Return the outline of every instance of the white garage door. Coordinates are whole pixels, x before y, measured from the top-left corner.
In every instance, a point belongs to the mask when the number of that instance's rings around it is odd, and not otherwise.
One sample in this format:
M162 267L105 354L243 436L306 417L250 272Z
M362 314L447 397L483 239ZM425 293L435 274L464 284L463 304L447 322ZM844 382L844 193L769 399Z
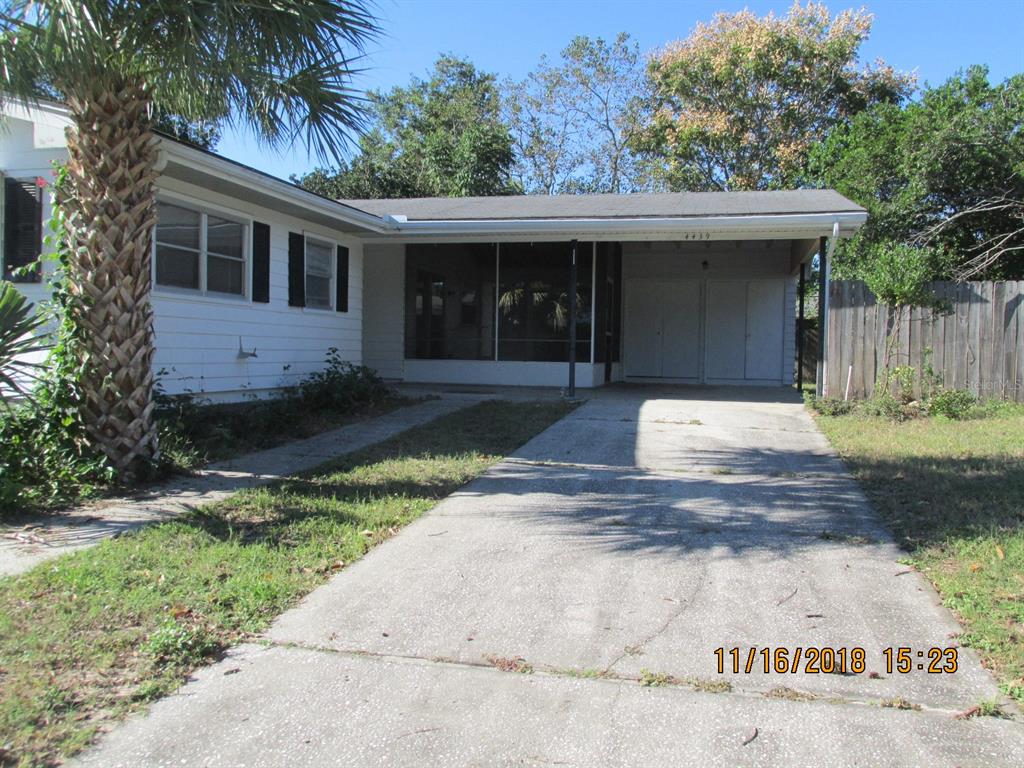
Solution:
M624 350L627 377L668 379L685 382L778 384L782 381L784 365L785 280L713 280L665 281L631 280L626 283Z

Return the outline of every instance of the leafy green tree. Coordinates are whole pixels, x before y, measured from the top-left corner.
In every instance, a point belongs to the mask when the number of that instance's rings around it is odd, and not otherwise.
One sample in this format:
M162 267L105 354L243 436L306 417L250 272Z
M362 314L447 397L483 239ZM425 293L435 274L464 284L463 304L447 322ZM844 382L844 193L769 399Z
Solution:
M925 89L919 98L902 108L884 104L856 116L849 125L840 127L812 153L811 174L822 184L835 188L869 210L868 222L855 238L838 246L834 263L837 276L861 277L872 271L879 251L894 245L924 246L946 252L949 258L937 265L931 279L957 278L1024 279L1024 75L1016 75L997 85L991 85L985 67L975 66L936 87Z
M512 139L500 113L500 95L493 75L479 72L471 62L448 55L439 59L425 81L414 77L409 86L392 88L388 93L370 92L371 129L360 138L358 155L332 169L321 168L293 181L314 192L337 199L384 198L432 196L478 196L511 194L520 190L509 175L514 159Z
M214 150L220 139L220 121L211 119L189 120L181 116L163 112L157 114L152 121L154 130L168 135L179 141L210 151Z
M529 193L621 193L648 189L652 183L645 165L631 147L639 132L646 102L642 95L645 83L639 50L627 33L620 33L611 44L601 38L575 37L561 53L560 61L553 63L542 57L539 66L522 81L505 83L505 110L517 149L516 177Z
M67 312L81 332L81 413L91 437L121 476L132 476L159 455L153 416L153 314L150 299L150 243L156 216L156 147L152 115L175 114L189 121L224 120L250 128L270 146L288 146L300 138L321 157L338 156L351 131L362 125L359 97L352 89L353 56L377 30L364 0L256 0L244 3L222 0L188 3L175 0L0 0L0 114L6 97L36 100L40 81L49 83L62 95L69 110L67 181L58 188L58 201L64 215L64 247L69 255Z
M754 190L793 187L803 179L808 152L838 125L875 103L898 103L912 91L913 78L879 62L867 67L858 68L858 52L871 29L872 17L865 11L845 11L833 17L822 3L793 4L786 16L757 17L749 11L716 15L711 23L700 23L686 39L672 43L652 58L647 69L653 98L653 117L636 144L660 165L660 173L672 190Z

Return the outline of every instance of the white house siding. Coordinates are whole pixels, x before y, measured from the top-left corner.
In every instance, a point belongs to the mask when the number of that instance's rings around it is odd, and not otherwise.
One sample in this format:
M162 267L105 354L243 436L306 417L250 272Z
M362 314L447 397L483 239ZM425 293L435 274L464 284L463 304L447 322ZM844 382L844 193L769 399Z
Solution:
M163 176L158 182L159 194L172 195L177 203L205 205L271 226L270 303L253 303L247 298L205 296L185 291L173 292L154 285L153 296L156 352L154 366L161 386L167 394L193 393L218 400L235 400L295 383L306 374L323 368L328 348L337 347L344 360L362 363L363 266L362 243L356 237ZM347 313L288 307L287 248L289 231L320 236L349 248L349 308ZM53 179L53 163L66 160L67 152L63 142L63 126L56 119L51 126L45 113L34 123L18 119L5 119L0 136L0 169L7 177ZM18 283L19 290L36 304L51 298L45 278L41 283ZM43 224L51 215L50 194L44 194ZM256 358L239 359L239 340L247 351L256 350ZM52 262L43 262L46 274L52 272Z
M623 283L642 280L655 281L678 280L778 280L784 283L784 300L778 315L778 322L782 324L782 374L779 380L749 382L764 384L789 384L793 379L795 348L795 319L796 283L792 273L790 240L766 240L734 241L730 240L695 243L649 242L623 242ZM630 342L623 334L623 354L628 363ZM708 337L702 326L702 345ZM705 284L702 295L707 292Z
M404 362L404 301L405 279L405 246L401 244L366 244L364 248L364 273L363 280L365 303L363 318L363 360L366 365L377 370L382 377L389 380L401 380L405 377Z
M783 372L786 377L785 383L794 383L796 379L796 326L799 282L798 277L791 277L786 281L785 294L784 358L787 362Z
M202 189L174 179L161 178L158 189L170 200L204 204L271 226L270 303L254 303L247 299L207 296L153 287L156 342L155 368L164 391L171 394L192 392L220 399L234 399L296 383L302 377L323 367L328 348L337 347L342 358L356 364L362 363L363 273L363 251L360 239L306 221ZM288 306L288 232L300 232L328 239L349 248L349 309L346 313ZM239 342L246 351L256 350L256 358L239 359Z

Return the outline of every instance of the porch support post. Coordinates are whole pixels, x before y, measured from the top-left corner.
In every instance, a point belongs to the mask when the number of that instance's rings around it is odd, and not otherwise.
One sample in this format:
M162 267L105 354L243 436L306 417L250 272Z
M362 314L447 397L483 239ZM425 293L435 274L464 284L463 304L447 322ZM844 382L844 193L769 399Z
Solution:
M798 391L802 392L803 384L804 345L805 305L806 271L806 263L801 260L799 275L799 286L798 290L799 298L799 302L797 330L797 363L798 367L797 374Z
M824 396L824 365L827 327L827 293L828 289L827 272L827 237L821 237L819 243L819 282L818 305L818 350L816 376L816 394L819 398Z
M576 364L577 307L577 258L578 244L577 240L571 240L571 256L569 286L569 379L567 396L571 398L575 398Z

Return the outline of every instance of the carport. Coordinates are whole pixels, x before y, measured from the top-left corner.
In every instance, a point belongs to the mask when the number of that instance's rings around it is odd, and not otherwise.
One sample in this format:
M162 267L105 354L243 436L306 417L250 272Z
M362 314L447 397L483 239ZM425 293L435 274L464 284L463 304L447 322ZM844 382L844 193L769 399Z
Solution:
M595 387L612 381L770 386L793 384L799 358L797 324L808 265L838 238L852 235L866 220L865 210L830 189L794 191L354 200L345 203L386 219L392 230L365 239L363 361L391 380L421 383Z

